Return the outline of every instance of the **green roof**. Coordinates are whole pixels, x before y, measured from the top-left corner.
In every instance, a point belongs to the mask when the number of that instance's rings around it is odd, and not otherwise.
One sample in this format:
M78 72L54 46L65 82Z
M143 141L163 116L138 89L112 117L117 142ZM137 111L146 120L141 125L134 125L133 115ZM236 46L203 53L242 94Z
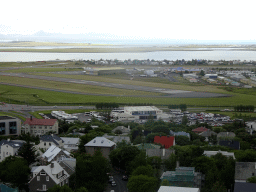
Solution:
M160 149L160 146L158 145L153 144L149 143L141 143L143 144L134 145L137 147L141 150L142 149Z

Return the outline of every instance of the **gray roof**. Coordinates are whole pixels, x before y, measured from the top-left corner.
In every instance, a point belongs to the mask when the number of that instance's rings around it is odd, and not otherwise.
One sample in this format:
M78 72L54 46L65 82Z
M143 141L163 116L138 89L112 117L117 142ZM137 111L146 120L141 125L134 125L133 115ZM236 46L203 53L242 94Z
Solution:
M217 137L232 137L232 138L236 136L235 133L231 132L221 132L217 134Z
M111 147L117 144L113 142L114 141L109 140L104 137L95 137L95 138L83 146L92 147L90 146L94 147L92 146L97 147Z
M47 142L52 142L56 145L58 146L60 144L56 141L60 141L61 140L63 144L65 142L59 137L55 135L43 135L40 137L40 141Z
M22 142L13 140L7 141L9 140L1 140L0 142L0 146L8 144L6 145L8 145L14 148L20 148L25 142L26 141Z
M218 134L213 131L209 130L208 130L206 131L205 131L199 134L200 135L204 137L209 137L213 135L217 135Z
M148 156L149 157L157 156L162 158L160 159L165 159L169 158L169 156L173 153L175 153L175 151L171 149L146 149L146 153Z
M124 140L125 141L128 143L130 143L130 137L128 136L109 136L105 134L105 135L102 136L116 143L121 142Z
M256 162L236 162L235 171L235 180L238 181L242 182L246 182L247 179L253 176L252 175L252 174L256 175Z
M64 145L67 144L78 144L80 139L79 138L65 137L59 137L64 141Z
M123 133L129 133L130 131L130 129L123 126L119 126L115 128L111 131L114 132L117 130L123 131L121 132Z
M170 134L174 136L186 136L190 138L190 134L183 131L179 132L174 132L171 130L170 129Z
M255 192L256 186L256 184L254 183L248 183L236 182L234 186L234 192Z

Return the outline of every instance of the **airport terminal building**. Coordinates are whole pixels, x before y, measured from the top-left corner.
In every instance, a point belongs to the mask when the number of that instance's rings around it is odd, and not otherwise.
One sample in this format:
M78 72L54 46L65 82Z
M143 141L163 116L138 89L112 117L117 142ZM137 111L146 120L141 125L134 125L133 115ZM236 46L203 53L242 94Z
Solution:
M167 118L169 118L169 115L163 113L163 111L154 106L133 106L129 107L124 107L124 110L114 111L112 111L111 116L119 120L129 120L133 121L138 120L146 120L150 118L152 118L155 120L162 118L162 119Z

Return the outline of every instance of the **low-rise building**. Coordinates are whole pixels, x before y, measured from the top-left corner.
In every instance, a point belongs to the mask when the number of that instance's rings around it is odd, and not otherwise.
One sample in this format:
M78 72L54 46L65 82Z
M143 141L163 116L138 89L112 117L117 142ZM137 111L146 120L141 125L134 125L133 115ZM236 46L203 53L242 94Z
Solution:
M236 162L235 173L235 182L246 182L247 179L251 177L256 176L256 162Z
M168 181L170 186L189 187L199 188L200 189L202 185L203 176L202 173L198 172L195 172L195 168L193 167L178 167L174 170L176 171L167 171L163 173L161 177L160 176L161 181L166 180Z
M42 135L40 138L40 142L36 147L39 149L40 148L44 150L50 149L49 148L53 145L54 145L62 149L64 149L64 142L59 136L52 134L50 135Z
M23 122L24 128L24 132L26 133L30 133L31 135L38 136L44 135L45 133L50 132L57 134L59 133L58 127L58 123L57 119L42 119L32 118L32 115L29 119L28 117L24 123Z
M53 145L41 156L41 160L42 164L46 164L54 161L59 161L65 158L69 158L71 157L69 152L65 151L54 145Z
M170 148L170 147L175 145L175 137L173 136L155 136L154 139L154 143L159 144L160 144L166 149Z
M105 138L106 137L95 137L95 138L83 146L85 146L86 153L93 155L97 150L101 150L102 154L105 158L109 158L109 155L112 150L115 149L116 145L116 143L110 140Z
M219 153L220 153L225 156L228 157L233 157L231 158L235 159L234 152L220 151L221 150L217 151L204 151L203 155L207 156L208 157L214 156L215 155Z
M21 133L21 120L17 118L8 116L0 116L0 136L5 136L20 135Z
M9 140L1 140L0 143L0 162L4 161L6 157L12 156L16 156L18 155L18 151L22 145L23 145L25 141L24 142L22 141L18 141L7 139Z
M67 137L60 137L60 139L64 141L64 150L66 150L70 152L73 151L77 151L78 149L79 142L80 140L79 138Z
M69 185L69 179L70 175L66 172L64 168L63 169L57 161L53 161L51 164L44 166L32 167L31 172L31 178L29 182L28 181L29 187L29 191L31 192L46 191L50 188L54 187L56 185L62 186L67 185Z

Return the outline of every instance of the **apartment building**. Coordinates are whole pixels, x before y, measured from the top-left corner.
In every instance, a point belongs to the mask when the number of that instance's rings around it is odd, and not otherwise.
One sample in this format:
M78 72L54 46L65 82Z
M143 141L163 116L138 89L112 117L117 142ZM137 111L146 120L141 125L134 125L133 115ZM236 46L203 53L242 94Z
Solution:
M21 120L17 118L8 116L0 116L0 136L19 135L21 134Z

